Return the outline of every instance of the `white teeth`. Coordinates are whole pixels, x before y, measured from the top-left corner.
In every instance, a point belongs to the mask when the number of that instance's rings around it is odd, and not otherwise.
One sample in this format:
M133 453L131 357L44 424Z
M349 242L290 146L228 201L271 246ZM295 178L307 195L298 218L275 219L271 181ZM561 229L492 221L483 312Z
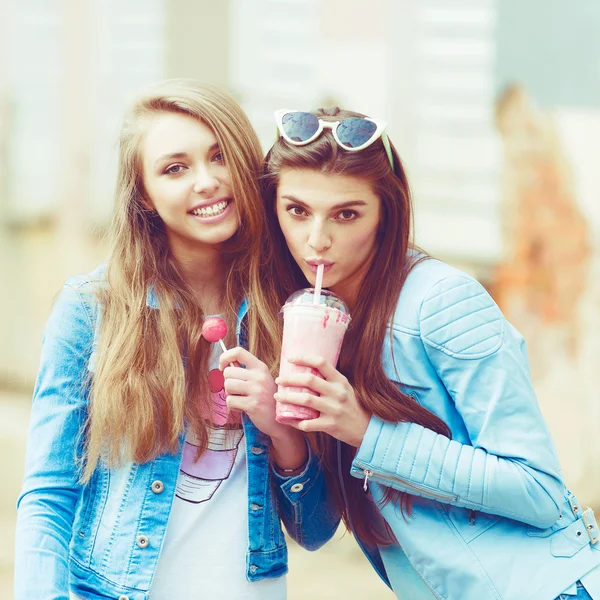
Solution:
M192 214L203 217L207 217L216 216L222 213L228 205L228 201L223 201L213 205L196 209L192 211Z

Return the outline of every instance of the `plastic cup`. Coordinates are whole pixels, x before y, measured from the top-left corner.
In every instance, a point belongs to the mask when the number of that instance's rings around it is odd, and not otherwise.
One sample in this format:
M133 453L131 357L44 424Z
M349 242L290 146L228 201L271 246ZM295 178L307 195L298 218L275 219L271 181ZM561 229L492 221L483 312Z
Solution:
M287 358L308 354L320 356L336 367L344 337L350 321L350 316L346 305L338 296L326 290L321 291L319 304L314 304L314 288L307 288L296 292L290 296L282 309L284 324L280 365L280 377L295 373L311 372L320 377L320 373L315 369L290 363ZM280 423L286 423L317 418L320 412L308 407L278 402L276 408L276 420ZM318 396L315 391L303 387L279 386L277 391L307 392Z

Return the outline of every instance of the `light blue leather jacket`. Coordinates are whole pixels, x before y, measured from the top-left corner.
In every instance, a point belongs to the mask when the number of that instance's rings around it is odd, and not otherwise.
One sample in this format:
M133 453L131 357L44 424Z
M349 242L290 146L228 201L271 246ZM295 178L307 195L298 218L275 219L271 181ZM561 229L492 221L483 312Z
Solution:
M580 578L594 599L600 599L600 548L598 527L591 511L585 509L565 489L555 448L532 389L524 340L506 320L485 289L470 276L431 258L418 264L410 274L400 296L393 324L393 344L384 347L383 362L389 379L402 383L403 390L446 422L451 430L452 440L414 423L391 424L373 416L352 466L353 476L363 479L377 501L381 500L383 488L387 486L413 495L412 513L406 516L390 502L381 510L411 564L435 598L453 600L552 600ZM378 550L363 548L379 573L387 581Z
M174 496L182 453L161 456L146 464L129 464L114 470L100 464L89 484L81 486L76 456L81 456L82 428L86 420L88 397L88 369L93 371L99 319L95 291L105 283L104 268L90 274L73 278L66 283L46 327L31 416L24 481L18 504L15 563L15 600L68 600L69 588L79 597L91 600L147 600L161 549ZM327 510L324 477L315 457L311 455L305 471L296 477L271 479L269 463L270 440L256 428L248 418L244 418L248 481L248 521L247 578L251 581L280 576L287 572L287 551L278 513L276 495L285 506L282 517L290 534L308 549L317 549L334 534L339 519ZM246 308L245 303L239 311L237 332L240 343L245 346L245 328L241 327ZM150 293L147 303L158 310ZM122 418L136 418L125 413Z

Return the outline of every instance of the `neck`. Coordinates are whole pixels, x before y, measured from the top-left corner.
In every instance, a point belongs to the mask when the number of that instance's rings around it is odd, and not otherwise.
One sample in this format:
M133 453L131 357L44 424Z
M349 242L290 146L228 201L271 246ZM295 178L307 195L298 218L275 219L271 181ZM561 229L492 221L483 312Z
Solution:
M183 252L179 249L172 247L172 252L183 277L195 296L198 303L206 314L212 314L220 312L225 285L224 268L221 252L219 246L208 246L200 249L196 248L193 253Z

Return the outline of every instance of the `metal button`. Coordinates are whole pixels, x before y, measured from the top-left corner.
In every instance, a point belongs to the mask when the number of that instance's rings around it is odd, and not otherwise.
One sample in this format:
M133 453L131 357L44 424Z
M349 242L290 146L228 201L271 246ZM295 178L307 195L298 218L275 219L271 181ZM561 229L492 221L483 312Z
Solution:
M159 480L157 480L152 483L152 490L155 494L159 494L163 492L164 490L164 484Z
M129 596L125 595L121 595L118 600L129 600Z
M292 492L296 492L294 493L300 492L303 490L304 486L302 483L295 483L297 484L293 484L290 489L291 491Z
M251 453L255 455L260 455L264 453L264 449L256 446L252 446L251 449Z
M258 568L256 565L250 565L249 569L252 574L255 574L257 572Z
M138 547L142 548L147 548L149 544L149 540L147 536L141 535L136 540Z
M262 506L255 503L252 503L251 506L252 511L257 511L262 509L263 508Z

